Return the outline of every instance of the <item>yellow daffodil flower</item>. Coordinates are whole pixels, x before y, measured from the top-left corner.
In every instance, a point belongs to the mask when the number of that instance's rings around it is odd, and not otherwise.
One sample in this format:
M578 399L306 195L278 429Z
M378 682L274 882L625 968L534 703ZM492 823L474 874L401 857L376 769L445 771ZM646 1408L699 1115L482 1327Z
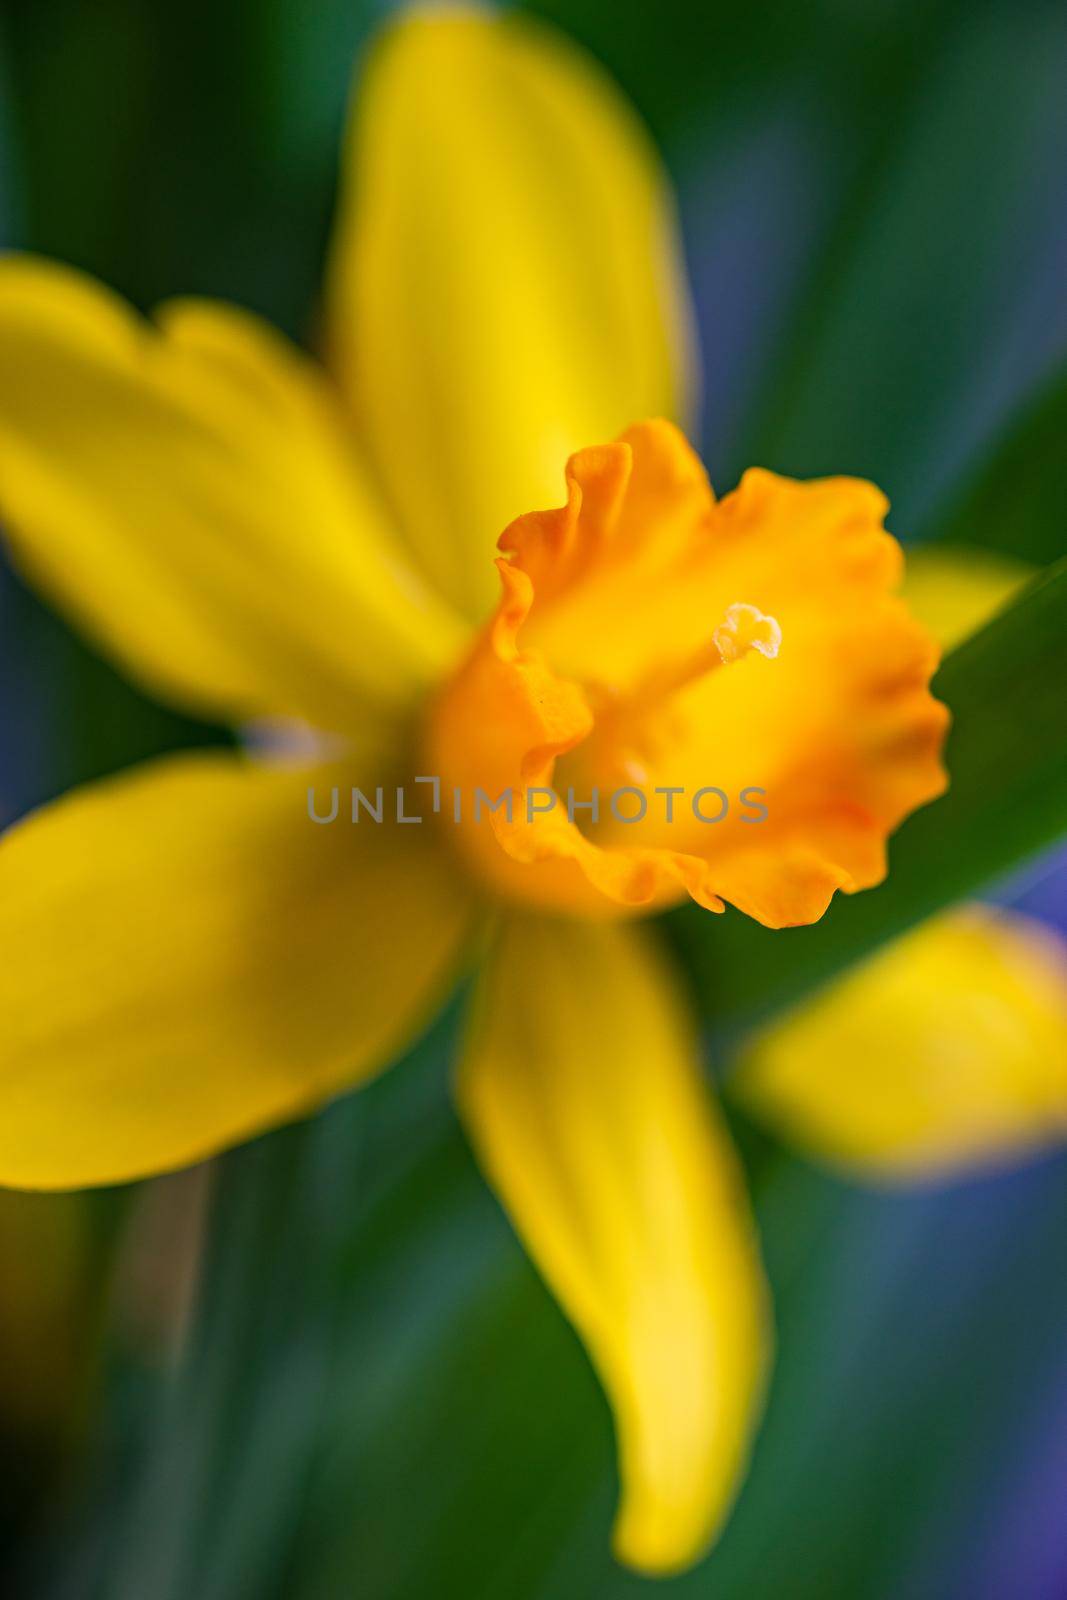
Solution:
M18 256L0 263L0 513L12 555L24 574L154 693L242 728L268 719L332 736L314 761L233 752L174 756L71 795L17 825L0 845L0 920L5 1028L0 1071L0 1181L39 1189L113 1183L193 1162L367 1080L415 1038L470 955L485 955L457 1079L457 1103L485 1171L588 1348L616 1411L623 1491L615 1541L620 1558L650 1572L685 1566L712 1540L738 1487L759 1407L769 1348L767 1295L737 1163L701 1072L693 1023L665 961L635 916L690 896L713 912L729 902L772 927L817 920L833 896L881 881L888 833L941 790L945 713L927 689L938 650L895 593L902 562L876 488L844 477L805 485L756 470L718 501L681 433L692 391L681 259L663 176L629 112L591 64L550 34L489 12L411 15L382 44L361 87L327 276L321 368L245 312L195 301L166 305L151 324L74 271ZM412 787L435 778L441 807L411 826L398 811L350 822L346 799ZM572 812L564 797L625 788L663 803L636 817ZM341 818L317 826L306 799L344 793ZM473 796L507 790L516 806L474 815Z
M749 1106L772 1122L792 1144L867 1181L892 1182L937 1179L1007 1161L1067 1140L1067 942L1031 917L990 907L968 906L936 917L882 951L755 1039L739 1067L734 1089Z

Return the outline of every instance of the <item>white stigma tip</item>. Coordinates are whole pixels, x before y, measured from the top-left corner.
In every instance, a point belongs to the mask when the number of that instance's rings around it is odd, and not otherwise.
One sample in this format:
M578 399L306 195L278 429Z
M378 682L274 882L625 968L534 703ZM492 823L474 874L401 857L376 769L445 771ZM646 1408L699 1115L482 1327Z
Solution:
M751 604L735 603L727 608L723 620L713 633L713 641L723 663L739 660L752 649L769 659L775 659L779 652L782 636L781 628L776 618L764 614Z

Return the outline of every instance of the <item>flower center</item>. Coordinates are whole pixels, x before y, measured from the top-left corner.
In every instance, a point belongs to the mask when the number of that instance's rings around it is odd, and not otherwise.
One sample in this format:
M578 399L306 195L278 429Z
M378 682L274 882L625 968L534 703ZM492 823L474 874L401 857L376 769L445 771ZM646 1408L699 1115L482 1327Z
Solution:
M656 909L687 895L711 911L730 901L772 927L813 921L833 895L877 882L885 872L885 838L902 816L945 785L938 757L947 717L928 692L937 652L891 592L900 575L900 549L882 527L886 501L872 486L844 478L802 485L754 469L726 499L717 502L699 462L669 423L639 423L615 443L580 452L568 463L566 506L517 518L500 539L500 608L429 709L423 759L448 792L462 795L462 816L450 811L447 833L483 882L508 898L582 916ZM773 666L785 639L789 662Z
M653 667L627 698L629 709L652 707L725 665L741 660L753 650L769 659L776 659L781 645L782 631L776 618L765 615L751 604L735 603L729 606L709 642L678 660Z
M783 633L777 620L749 603L732 603L707 642L680 657L653 665L636 685L621 693L599 682L584 685L595 720L590 736L560 760L558 772L560 790L618 784L648 787L651 772L668 764L670 747L684 740L684 731L672 709L672 701L685 690L753 651L768 659L777 659Z

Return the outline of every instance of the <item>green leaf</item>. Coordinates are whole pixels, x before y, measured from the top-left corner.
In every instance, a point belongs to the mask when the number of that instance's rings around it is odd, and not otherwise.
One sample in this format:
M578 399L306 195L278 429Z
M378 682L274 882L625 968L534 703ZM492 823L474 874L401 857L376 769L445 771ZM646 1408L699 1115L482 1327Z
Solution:
M845 472L871 478L890 495L898 531L905 533L950 486L963 465L976 457L1001 418L1048 365L1061 303L1054 254L1061 209L1058 173L1067 136L1067 106L1061 89L1067 50L1067 18L1060 7L1031 8L1022 22L1017 8L963 8L930 47L924 76L903 99L890 81L883 85L887 136L857 176L805 295L795 307L775 370L768 374L764 403L747 442L747 460L801 477ZM1029 307L1029 323L1017 308Z
M746 1025L830 979L835 973L917 922L1010 871L1067 832L1067 560L1038 578L1012 606L948 656L934 681L934 692L951 707L954 719L946 753L951 782L949 793L908 820L890 846L890 873L884 885L849 898L838 896L821 922L809 928L770 931L730 910L722 920L688 907L666 919L688 968L703 1016L723 1030Z
M930 536L954 544L968 544L1010 554L1039 564L1057 560L1067 548L1067 366L1022 409L977 474L973 475L929 529Z

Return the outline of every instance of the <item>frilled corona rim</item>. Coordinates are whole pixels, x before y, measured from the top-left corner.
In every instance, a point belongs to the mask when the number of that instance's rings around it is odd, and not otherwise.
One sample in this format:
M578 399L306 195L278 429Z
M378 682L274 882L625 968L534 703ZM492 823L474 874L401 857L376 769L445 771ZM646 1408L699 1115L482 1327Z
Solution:
M836 888L849 893L883 879L887 836L909 812L943 792L947 779L940 759L949 713L928 691L938 648L893 593L902 572L901 548L881 524L888 504L873 485L847 478L801 483L754 469L732 494L716 502L699 462L677 428L659 421L637 424L612 445L582 450L568 462L566 506L517 518L500 539L501 598L496 614L433 707L427 738L445 780L512 800L460 829L460 846L495 888L521 900L600 915L665 904L686 895L713 912L730 902L770 926L809 923L821 916ZM681 800L669 818L661 802L626 820L567 803L562 779L576 771L604 796L621 773L646 800L673 788L688 796L715 785L723 767L761 791L765 816L713 815Z

